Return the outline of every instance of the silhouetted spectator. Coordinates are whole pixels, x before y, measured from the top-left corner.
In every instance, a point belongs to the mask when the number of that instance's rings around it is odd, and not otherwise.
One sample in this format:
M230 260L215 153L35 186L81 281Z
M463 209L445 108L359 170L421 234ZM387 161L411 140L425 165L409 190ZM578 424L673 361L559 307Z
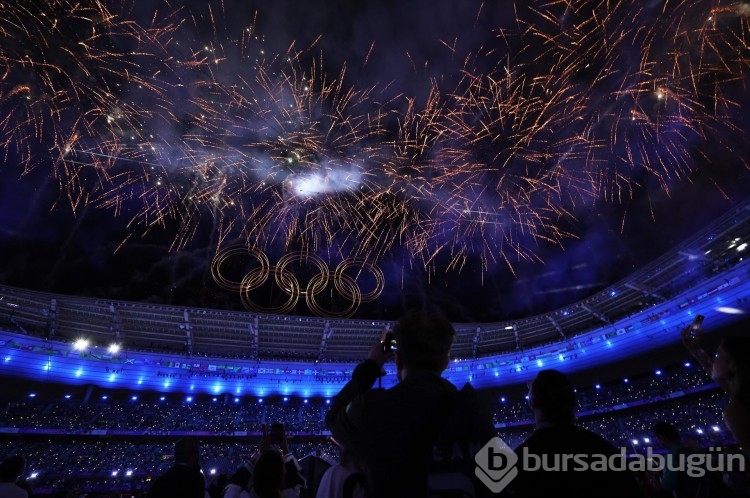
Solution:
M279 422L271 423L271 429L266 439L261 442L261 451L263 452L267 449L273 449L279 451L283 457L284 463L284 481L282 487L286 496L295 497L299 497L307 485L306 477L302 474L302 469L295 455L289 450L287 435L284 424Z
M489 411L474 389L468 384L460 391L441 375L447 366L455 332L450 322L437 313L420 312L406 314L393 329L397 349L395 353L396 367L399 383L390 389L372 389L373 384L381 376L384 363L395 355L385 351L380 341L373 345L367 360L356 366L351 379L336 397L326 417L326 422L336 440L346 449L361 458L367 470L370 497L429 496L450 492L455 496L493 495L476 475L475 454L496 435Z
M513 496L526 497L574 496L578 498L589 498L612 497L631 498L644 496L633 474L628 470L592 470L590 463L596 461L591 456L609 456L621 454L618 450L597 434L574 424L577 403L574 386L566 375L556 370L541 370L530 384L529 404L534 413L536 428L533 434L514 450L519 458L519 473L509 484L508 493ZM583 471L583 465L574 459L572 455L583 455L581 461L586 463L587 469Z
M340 461L327 469L323 475L318 488L316 498L364 498L366 495L366 479L365 470L358 457L345 449L343 449L341 454Z
M222 498L247 498L252 488L253 467L251 463L247 462L244 462L232 475L223 491Z
M683 442L680 434L676 427L666 422L658 422L654 427L654 433L660 443L668 452L660 482L663 488L671 492L675 498L727 498L734 496L728 487L723 484L721 474L714 471L708 471L705 462L698 468L699 462L688 459L689 455L705 454L705 458L710 457L696 444L689 445ZM688 465L693 469L690 471Z
M191 498L205 498L206 494L205 485L205 479L200 468L200 452L198 443L194 439L184 438L175 442L174 464L161 476L155 480L148 492L148 498L172 498L176 497Z
M307 482L307 488L302 494L302 498L316 498L317 492L323 475L335 462L333 458L327 455L324 457L321 451L328 445L335 444L332 442L327 442L323 444L319 444L317 448L300 459L299 463L302 469L302 473L305 477Z
M702 327L695 331L691 325L681 331L682 342L688 351L703 367L710 374L712 379L730 396L729 401L723 412L724 420L726 425L741 445L746 454L750 452L750 337L736 336L723 337L717 349L713 359L701 348Z
M252 490L250 494L250 498L292 498L296 495L293 489L282 490L284 483L284 458L280 451L273 449L268 449L262 453L255 463L253 475L253 483Z

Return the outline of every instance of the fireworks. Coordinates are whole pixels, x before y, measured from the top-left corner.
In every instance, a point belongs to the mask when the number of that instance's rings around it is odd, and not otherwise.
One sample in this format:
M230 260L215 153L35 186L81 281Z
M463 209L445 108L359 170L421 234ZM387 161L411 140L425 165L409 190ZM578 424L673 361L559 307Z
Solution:
M366 83L350 74L355 61L333 68L323 47L326 33L305 48L289 38L286 51L270 52L253 16L241 28L219 1L195 11L162 3L139 11L134 2L44 0L4 4L0 16L0 103L0 144L8 167L49 170L74 212L91 205L130 219L123 242L156 229L172 234L172 250L183 249L208 223L217 252L240 238L248 247L326 255L326 259L374 264L400 250L410 262L439 271L459 269L475 257L485 269L537 258L536 247L543 243L563 245L578 207L628 200L648 178L655 178L666 191L698 168L709 170L712 156L702 151L704 143L730 149L747 141L739 119L743 104L735 96L746 84L750 6L743 3L672 1L657 9L638 2L535 2L515 9L515 22L483 34L484 42L461 55L455 43L441 42L452 61L438 77L424 76L422 95L397 90L399 80ZM358 68L386 55L372 42ZM488 8L477 4L477 19Z

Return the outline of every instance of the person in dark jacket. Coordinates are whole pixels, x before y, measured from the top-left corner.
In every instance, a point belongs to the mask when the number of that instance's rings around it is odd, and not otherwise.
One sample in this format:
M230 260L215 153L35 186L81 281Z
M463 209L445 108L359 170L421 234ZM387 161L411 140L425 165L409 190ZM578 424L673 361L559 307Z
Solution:
M205 478L200 468L200 453L199 446L196 440L188 438L182 438L175 443L174 465L154 481L147 494L147 498L171 498L175 497L190 498L205 498Z
M626 467L624 454L618 464L623 469L610 469L605 465L595 470L596 464L601 463L600 456L618 456L618 450L601 436L575 424L575 418L577 402L574 386L566 375L559 371L550 369L540 371L531 383L529 393L529 404L534 413L536 428L530 437L515 449L519 463L519 473L510 483L505 495L529 498L546 498L552 496L574 496L580 498L598 498L602 497L633 498L643 497L643 493L633 473Z
M477 392L468 384L460 390L441 375L448 365L455 331L451 323L437 312L410 312L400 319L393 331L394 342L389 339L373 345L366 360L356 367L350 380L336 397L326 417L326 423L336 441L364 463L370 497L423 496L494 496L476 475L475 455L496 435L491 413ZM395 356L398 384L389 389L372 389L374 383L382 375L384 362ZM390 345L395 345L395 353L388 350Z

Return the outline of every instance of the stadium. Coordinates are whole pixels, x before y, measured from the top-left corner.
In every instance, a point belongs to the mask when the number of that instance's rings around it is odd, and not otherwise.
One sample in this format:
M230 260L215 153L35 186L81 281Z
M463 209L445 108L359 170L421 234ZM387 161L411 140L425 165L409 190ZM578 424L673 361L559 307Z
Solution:
M324 417L328 402L350 378L352 369L392 323L244 313L103 301L2 287L2 370L5 400L2 427L5 454L21 449L30 457L30 473L43 489L54 489L56 482L74 483L85 488L142 491L149 479L164 469L170 438L188 436L201 437L206 445L207 463L211 475L229 474L259 439L261 424L281 420L290 431L301 455L327 454L335 459L336 449L327 440ZM505 441L521 442L534 425L523 399L523 387L540 369L555 368L585 380L580 388L582 422L634 451L649 444L652 419L663 418L678 422L683 431L707 446L736 445L720 419L721 392L679 344L680 332L698 314L705 316L709 338L737 330L746 335L750 282L743 246L750 235L750 201L746 201L648 266L590 298L540 316L514 322L455 324L457 335L446 377L457 385L469 382L493 395L497 428ZM390 365L381 385L386 388L397 381Z
M578 423L632 456L666 452L652 433L655 421L672 422L692 445L724 454L748 454L723 421L726 394L682 344L681 332L702 316L703 348L712 355L724 336L750 337L750 172L747 4L721 2L615 3L581 0L456 7L450 2L336 2L319 9L288 2L156 2L48 0L7 4L0 13L0 153L0 407L0 460L21 454L27 462L21 480L33 496L142 496L173 463L176 440L199 440L208 495L219 498L230 475L259 449L264 426L283 422L293 452L308 475L307 497L314 497L320 474L342 456L324 419L358 364L408 310L438 307L457 331L443 377L458 387L470 383L491 407L495 434L514 448L536 429L527 386L541 370L565 372L576 386ZM665 496L656 471L637 475L646 497ZM388 362L376 386L387 390L399 384L395 363ZM742 470L723 477L745 480Z

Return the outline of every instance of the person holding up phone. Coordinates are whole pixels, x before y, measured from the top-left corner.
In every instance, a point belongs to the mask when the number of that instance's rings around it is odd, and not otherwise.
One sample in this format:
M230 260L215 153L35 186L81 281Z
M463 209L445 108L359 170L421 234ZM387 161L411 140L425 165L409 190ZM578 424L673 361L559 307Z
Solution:
M750 336L729 336L722 338L713 358L707 354L701 345L701 339L704 332L702 315L698 315L692 324L684 328L681 332L682 343L687 350L725 392L729 394L729 400L723 412L725 424L742 446L745 453L750 452Z
M276 422L271 424L270 429L267 435L261 443L260 450L261 454L268 450L280 452L283 457L284 465L284 479L282 493L285 498L290 497L299 497L307 487L307 480L303 474L302 469L297 459L289 449L286 430L283 423Z
M437 310L412 311L401 317L391 333L384 332L377 342L373 343L366 359L354 369L351 379L336 396L326 417L326 423L336 441L362 463L366 476L367 497L384 498L435 496L494 496L476 474L475 456L496 434L491 413L485 401L468 383L460 389L442 376L450 361L450 351L455 335L454 326ZM395 370L399 383L388 389L372 388L384 373L383 364L395 359Z

